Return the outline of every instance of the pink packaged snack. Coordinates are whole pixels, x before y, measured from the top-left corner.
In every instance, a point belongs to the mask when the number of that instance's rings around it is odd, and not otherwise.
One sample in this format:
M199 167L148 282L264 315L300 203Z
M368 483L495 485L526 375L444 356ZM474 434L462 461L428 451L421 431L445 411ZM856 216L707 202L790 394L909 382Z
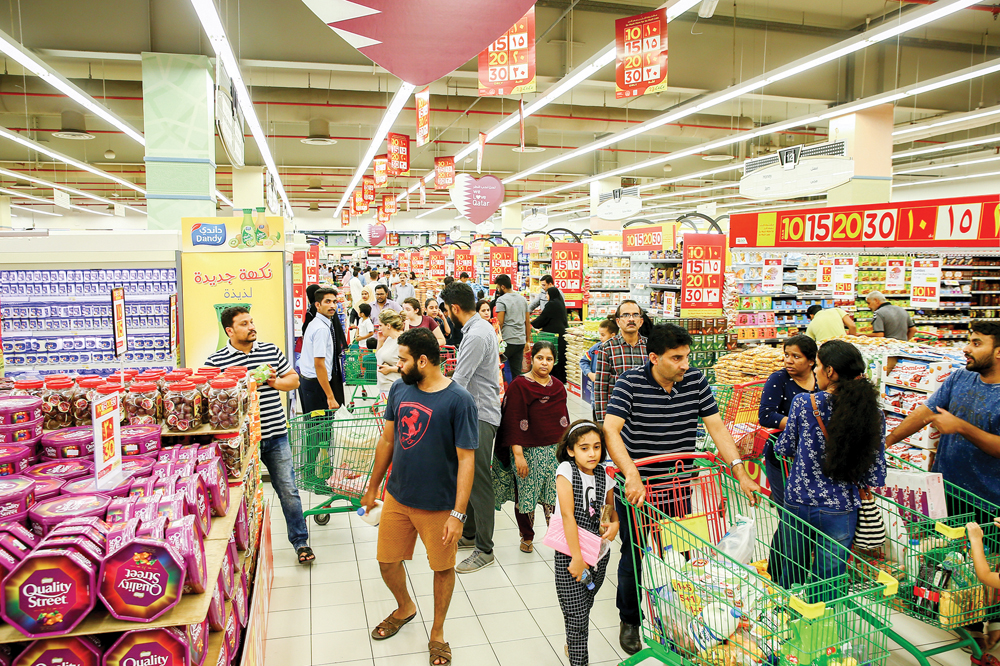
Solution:
M37 503L28 511L35 533L41 536L46 535L55 525L73 517L103 517L111 500L107 495L95 494L91 495L75 495L61 496Z
M5 519L5 524L17 524L22 526L26 528L30 528L28 512L24 512L16 514L10 516Z
M165 531L168 524L167 518L163 517L159 517L149 521L142 521L137 532L137 537L160 540L165 539Z
M123 474L130 475L134 478L140 478L149 476L154 465L155 461L145 456L133 456L123 457L122 464L122 468Z
M24 424L42 418L42 399L32 396L0 396L0 426Z
M195 526L195 516L188 516L170 521L165 535L167 540L184 560L187 571L184 593L203 593L206 589L208 583L207 564L204 543Z
M105 519L110 524L127 521L133 517L134 506L137 499L135 496L126 496L113 499L109 505L107 510Z
M30 553L3 581L3 605L0 610L3 619L28 637L33 638L62 635L73 630L96 605L96 569L83 557L67 550L40 550Z
M94 452L93 429L89 426L68 428L44 434L41 440L41 454L51 460L92 457Z
M123 455L128 456L153 454L160 450L161 444L161 427L156 425L128 425L121 427L121 435Z
M217 458L212 461L198 465L198 471L201 475L205 483L209 501L213 514L217 516L223 516L228 513L230 504L230 495L225 467L221 460Z
M168 521L168 523L185 516L185 505L183 493L176 493L171 495L161 495L157 507L157 513L159 517L165 517Z
M207 618L200 622L189 625L185 628L185 632L189 648L189 657L191 666L202 666L205 662L208 650L208 623Z
M46 535L46 539L53 537L60 536L79 537L87 539L98 548L102 556L105 552L107 541L106 534L93 527L78 525L72 525L60 524L55 527Z
M39 545L36 550L47 550L62 549L77 553L86 559L93 565L95 569L99 569L104 557L103 551L100 549L88 539L82 537L62 536L48 536Z
M22 560L30 553L32 549L30 545L22 541L9 533L0 534L0 548L8 553L18 561Z
M228 650L228 645L227 641L223 640L222 644L215 666L229 666L230 662L232 658Z
M91 528L95 530L106 537L110 530L110 526L100 517L87 516L89 517L77 517L68 519L62 522L57 528L70 527Z
M207 488L200 474L196 473L190 476L179 479L177 483L177 492L183 494L186 512L197 517L197 526L202 536L206 538L211 528L211 510L208 499Z
M171 476L172 472L171 468L173 463L169 462L158 462L152 467L151 476L156 479L163 478ZM162 455L163 451L159 454Z
M35 502L35 488L36 484L34 480L23 476L5 476L0 478L0 522L13 515L26 512Z
M18 565L19 561L7 552L4 550L0 549L0 579L4 578Z
M239 562L238 552L238 548L234 536L231 532L227 546L229 553L230 559L234 562Z
M108 649L103 658L102 666L189 666L189 650L184 632L174 627L128 631Z
M236 578L236 583L233 598L233 607L239 623L244 629L246 627L248 618L246 577L242 570Z
M35 450L34 446L0 446L0 476L6 476L18 474L28 469L35 454Z
M169 477L161 477L155 481L153 491L155 495L173 495L176 491L176 482L177 478L171 476Z
M67 666L100 666L102 654L101 645L95 636L56 637L34 641L14 660L13 666L48 666L53 664Z
M214 586L212 592L212 598L209 608L207 617L210 627L213 632L223 631L225 627L226 615L226 606L220 580Z
M171 446L166 448L162 448L157 455L157 463L169 463L178 461L181 448L180 446Z
M199 447L196 443L179 447L179 451L177 457L177 462L197 462Z
M187 461L185 462L179 462L171 466L171 474L177 476L190 476L196 472L196 463L193 461Z
M182 593L185 576L185 568L180 557L165 540L137 538L105 558L101 573L98 594L111 614L118 619L142 622L152 622L178 603Z
M127 477L116 486L109 489L98 490L94 477L84 477L70 481L63 486L61 494L68 495L93 494L99 492L113 498L124 497L128 495L133 480Z
M32 548L38 545L39 539L33 532L18 524L14 523L0 523L0 533L8 533L14 536L27 545Z
M245 497L242 497L234 529L234 532L237 545L240 550L246 550L249 545L250 533L247 515L246 501Z
M220 572L224 595L227 600L232 600L235 589L235 564L228 548L227 548L225 557L223 557Z
M106 555L110 555L116 552L125 545L135 539L140 523L138 519L133 518L129 520L112 525L107 535Z
M60 460L44 462L33 466L25 471L25 475L33 477L48 477L69 480L93 473L93 462L83 459L77 460Z
M43 418L36 418L35 420L23 423L19 423L4 425L0 425L0 444L16 445L19 444L25 445L30 442L35 442L43 435Z
M129 496L133 496L138 498L153 497L156 479L152 477L144 477L142 478L133 479L129 492Z
M218 458L219 456L218 446L214 442L209 444L201 445L198 449L196 461L198 465L209 462L214 458Z
M136 500L133 512L133 517L138 519L143 522L152 521L158 516L158 505L161 497L157 495L150 495L145 497L141 497Z
M231 658L236 655L240 642L240 625L231 608L231 604L227 604L227 609L228 613L224 631L227 645Z
M62 479L47 477L35 477L35 497L36 501L41 501L61 494L61 488L65 485L66 481Z

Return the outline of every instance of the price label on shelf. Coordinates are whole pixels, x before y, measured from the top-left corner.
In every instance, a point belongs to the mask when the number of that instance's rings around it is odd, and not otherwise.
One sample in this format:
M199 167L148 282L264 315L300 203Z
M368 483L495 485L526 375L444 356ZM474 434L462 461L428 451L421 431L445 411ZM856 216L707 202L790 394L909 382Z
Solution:
M941 258L932 259L914 259L911 274L911 292L910 297L911 307L920 308L934 308L939 307L941 286Z
M835 257L833 261L832 275L833 287L833 296L836 304L854 305L856 298L856 265L857 259L853 257Z
M535 11L533 7L505 33L479 54L478 62L479 80L479 96L516 95L536 91L535 34Z
M762 293L780 293L783 288L783 259L779 257L777 258L768 258L763 260L762 289Z
M833 271L834 257L820 257L818 261L816 281L816 291L832 291L833 287Z
M114 345L115 356L121 357L124 353L128 351L128 345L125 306L125 295L124 288L113 288L111 292L113 323Z
M93 432L95 466L94 471L96 486L100 491L114 488L122 483L122 458L120 424L122 407L119 392L95 398L91 405L91 413Z
M885 291L888 293L901 292L905 287L906 265L906 257L888 257L885 276Z
M682 317L714 316L720 313L723 307L723 290L726 255L726 237L719 234L684 234L684 252L681 276L681 299Z
M634 97L667 90L667 66L668 58L666 9L659 9L654 11L622 19L616 20L616 99Z
M551 268L555 286L563 292L567 308L578 308L582 306L583 300L583 257L584 247L582 243L560 243L552 243Z

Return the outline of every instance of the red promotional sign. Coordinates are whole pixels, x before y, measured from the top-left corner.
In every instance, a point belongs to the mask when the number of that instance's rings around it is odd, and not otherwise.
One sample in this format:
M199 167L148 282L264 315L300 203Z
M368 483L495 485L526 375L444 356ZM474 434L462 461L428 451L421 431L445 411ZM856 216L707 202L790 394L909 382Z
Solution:
M544 240L546 236L542 234L538 234L534 235L526 236L523 241L523 249L525 253L532 254L538 254L542 252L544 245Z
M319 245L310 245L307 251L305 259L305 266L306 270L305 275L307 284L317 284L319 281Z
M353 192L352 205L352 214L361 214L368 211L368 202L365 200L362 188L358 188Z
M622 244L623 251L627 252L657 250L661 250L671 246L673 241L673 225L649 225L645 226L627 227L622 230L623 235Z
M518 271L516 251L514 247L500 247L492 246L489 251L489 274L490 292L492 293L494 289L494 281L497 276L503 274L510 276L515 290L517 289L517 281Z
M388 235L387 246L399 246L399 236L398 232L389 232Z
M405 252L400 252L398 255L398 266L401 271L410 272L410 257L409 253Z
M558 289L563 292L567 308L578 308L583 306L583 257L584 247L582 243L570 243L556 242L552 244L551 263L552 276Z
M723 287L726 258L726 236L719 234L689 234L684 234L684 251L681 276L682 280L681 299L682 316L712 316L721 312L723 305Z
M375 176L362 176L362 188L363 198L365 202L371 202L375 200L375 191L376 185Z
M373 158L373 181L375 187L384 187L388 182L388 159L386 155L381 155Z
M733 248L772 248L842 247L861 248L910 247L1000 247L1000 194L976 197L779 211L733 215L731 219L730 243Z
M418 252L411 252L410 257L410 270L416 274L419 278L425 270L425 259L423 255Z
M305 273L305 251L293 251L292 273L293 297L292 301L293 305L293 315L296 322L295 331L297 336L301 331L301 325L307 308L305 286L306 288Z
M479 80L479 96L513 95L534 92L536 87L535 38L535 13L534 6L505 33L479 54L478 62Z
M351 210L345 207L341 213L341 220L342 228L346 228L350 225L350 221Z
M667 73L668 53L666 8L630 17L616 20L616 99L624 98L665 91L667 87Z
M435 278L442 278L446 276L445 260L445 256L443 252L431 251L428 256L429 264L429 271L431 276Z
M391 215L386 211L384 207L380 206L377 209L377 219L379 223L384 225L389 223L391 219Z
M425 145L429 142L430 121L429 120L430 111L429 100L429 87L426 87L415 94L416 106L416 143L418 147Z
M397 203L394 195L388 194L382 195L382 209L390 215L397 213Z
M436 157L434 160L435 168L434 189L446 189L452 187L455 181L455 166L454 157Z
M457 280L463 272L469 273L470 278L475 279L475 261L471 249L456 249L454 257L454 276Z
M409 173L410 167L410 137L407 135L389 132L387 136L388 152L388 174L394 176L405 175Z

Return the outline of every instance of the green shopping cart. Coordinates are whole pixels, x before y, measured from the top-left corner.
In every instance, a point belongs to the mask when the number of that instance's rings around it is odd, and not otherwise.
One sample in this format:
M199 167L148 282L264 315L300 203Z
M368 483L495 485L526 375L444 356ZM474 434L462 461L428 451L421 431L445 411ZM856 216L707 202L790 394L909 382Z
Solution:
M374 390L369 394L367 387L377 385L378 375L378 366L375 351L353 345L346 350L345 369L346 373L345 380L345 385L354 388L351 398L346 407L352 413L357 402L361 400L370 400L377 401L380 397L378 391Z
M810 563L782 562L785 571L797 566L796 577L802 584L784 590L767 575L772 535L779 525L816 549L826 548L809 525L762 497L753 502L742 492L739 484L712 455L687 453L656 456L636 461L637 466L672 470L645 478L646 501L639 507L627 504L627 520L642 553L637 589L643 612L641 634L646 647L621 664L631 666L652 657L667 664L716 666L777 664L796 666L884 666L889 654L886 633L892 600L899 584L889 574L859 560L848 562L849 552L842 548L846 573L827 580L813 578ZM750 518L756 530L745 530L741 561L730 557L732 540L723 545L724 536L736 525L746 526ZM619 474L619 492L623 492L624 480Z

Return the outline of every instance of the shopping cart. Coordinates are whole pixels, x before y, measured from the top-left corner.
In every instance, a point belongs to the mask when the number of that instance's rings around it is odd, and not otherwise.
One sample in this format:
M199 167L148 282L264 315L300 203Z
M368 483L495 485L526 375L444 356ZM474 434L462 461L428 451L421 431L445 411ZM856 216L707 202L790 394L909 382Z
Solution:
M288 437L292 455L294 478L297 489L319 496L329 496L322 503L303 512L304 516L313 516L316 524L325 525L330 521L330 514L357 510L360 506L360 498L365 494L374 463L375 449L384 427L384 405L378 400L373 406L360 410L350 418L337 417L335 412L318 410L289 420ZM333 506L336 502L347 502Z
M353 412L356 402L360 400L377 400L379 396L378 392L373 390L370 396L366 387L376 386L378 377L376 356L373 350L352 345L346 350L345 377L345 385L354 387L351 398L346 406L349 411Z
M450 345L445 345L441 347L441 366L443 374L449 377L453 375L454 373L457 361L457 347Z
M862 561L847 562L845 574L827 580L813 579L808 558L801 565L783 557L782 570L792 573L802 583L791 590L780 587L767 573L772 537L780 522L798 540L820 549L813 528L761 496L753 504L742 492L739 484L711 454L668 454L635 461L640 468L671 469L645 478L646 500L639 508L625 502L623 478L619 475L619 490L629 515L620 517L637 537L642 553L637 589L643 613L640 632L646 647L621 664L631 666L651 657L675 665L692 663L712 666L776 664L800 666L884 666L889 654L886 634L892 598L899 584L888 574ZM724 546L719 543L730 529L748 518L754 520L755 534L745 533L743 563L730 557L732 539ZM725 639L706 641L706 624ZM734 608L740 611L739 623L724 627ZM841 547L845 563L850 553Z
M759 426L759 410L765 381L755 381L736 385L715 385L711 386L723 422L735 441L740 457L744 459L756 459L762 457L767 441L778 432ZM714 448L707 433L705 433L703 442L699 449L710 450Z

